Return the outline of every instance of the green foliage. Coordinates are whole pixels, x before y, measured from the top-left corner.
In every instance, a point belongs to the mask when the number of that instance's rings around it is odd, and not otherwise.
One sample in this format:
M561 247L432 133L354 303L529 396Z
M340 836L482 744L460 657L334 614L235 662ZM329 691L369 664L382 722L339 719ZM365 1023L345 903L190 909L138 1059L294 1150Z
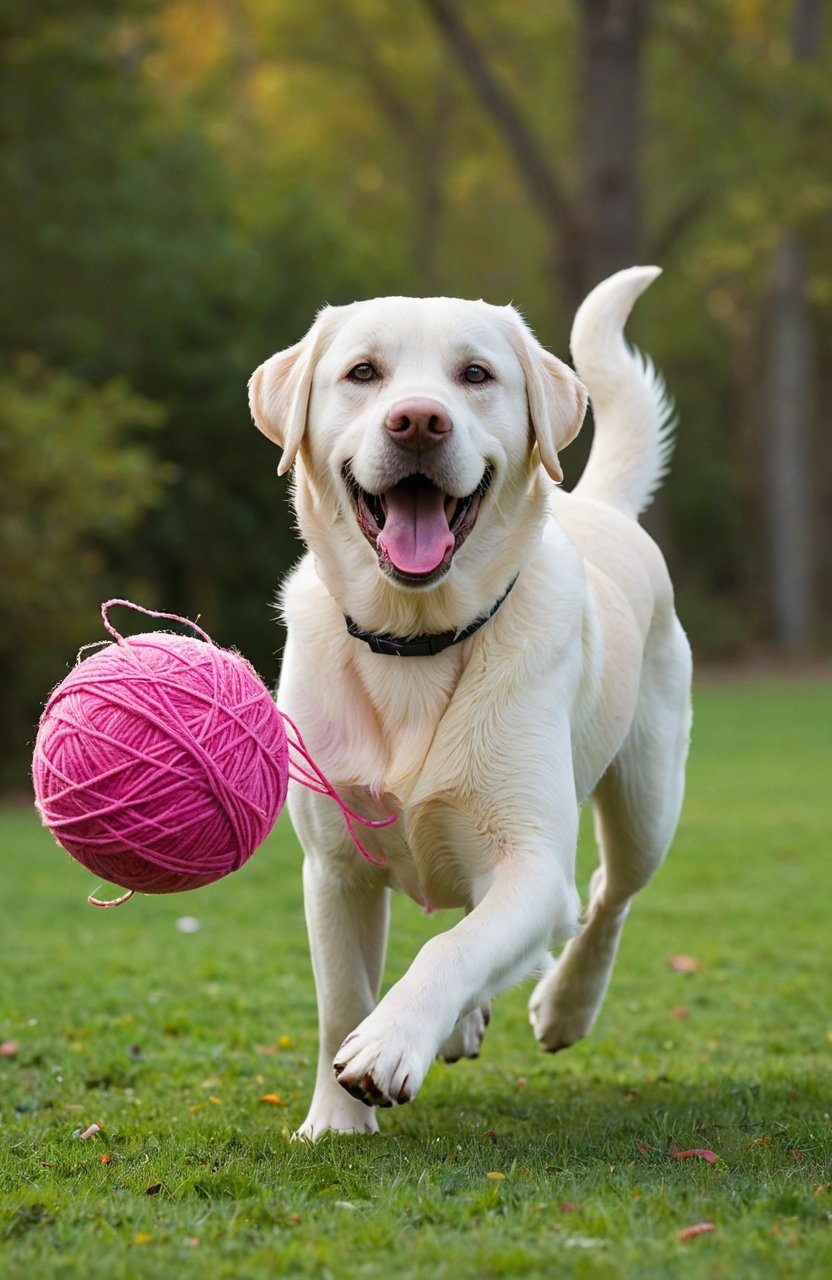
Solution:
M175 478L171 465L159 461L148 444L149 434L162 428L163 411L116 379L94 388L65 372L49 371L36 357L20 358L12 372L0 375L0 603L4 623L0 648L0 694L4 703L3 746L7 752L19 736L29 736L37 708L38 680L42 699L89 633L91 607L116 586L113 575L113 557L128 551L132 534L147 511L161 503L166 486Z
M525 1012L528 985L499 997L479 1061L434 1065L416 1102L382 1113L379 1138L328 1138L312 1148L288 1142L312 1095L317 1021L303 919L298 848L286 822L246 867L224 882L185 896L138 897L117 911L96 911L83 901L95 882L55 846L28 811L6 809L0 816L0 896L13 906L4 925L4 964L0 977L0 1042L17 1048L0 1059L0 1268L5 1276L221 1277L364 1275L370 1277L553 1276L598 1278L818 1280L829 1273L832 1147L829 1098L828 895L817 891L827 867L830 685L750 684L699 689L687 801L681 827L666 864L632 910L609 996L594 1033L584 1043L551 1058L535 1047ZM395 897L387 981L395 981L428 935L453 924L453 912L424 917L411 902ZM595 857L586 821L580 849L584 889ZM714 1233L680 1243L679 1232L702 1220L714 1223ZM682 952L699 961L695 972L674 972L667 959ZM712 1149L717 1164L670 1154L691 1148ZM181 933L175 921L189 913L202 923L197 933ZM103 1127L88 1140L75 1136L93 1122Z

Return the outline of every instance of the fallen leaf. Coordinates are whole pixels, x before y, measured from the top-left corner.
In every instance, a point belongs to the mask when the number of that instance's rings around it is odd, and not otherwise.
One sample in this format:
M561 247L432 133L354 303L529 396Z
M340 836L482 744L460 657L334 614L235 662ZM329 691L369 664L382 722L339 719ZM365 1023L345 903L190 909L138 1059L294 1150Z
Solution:
M273 1056L276 1054L277 1050L276 1046L267 1044L256 1046L256 1052L261 1055L266 1056Z
M105 1153L100 1156L100 1161L102 1164L109 1165L112 1163L112 1157L109 1153Z
M151 1242L153 1238L151 1234L144 1232L138 1232L133 1238L131 1243L134 1245L143 1245Z
M684 1159L692 1157L698 1157L712 1164L717 1163L717 1157L715 1153L707 1149L687 1149L683 1150L673 1149L669 1153L673 1159Z
M220 1106L224 1105L222 1099L214 1095L210 1095L207 1101L214 1105Z
M497 1171L490 1171L486 1173L486 1179L493 1181L500 1181L505 1180L505 1174L501 1172Z
M685 1242L701 1235L711 1233L716 1230L715 1224L708 1222L701 1222L690 1226L680 1231L677 1238L679 1242Z
M147 1187L144 1194L148 1196L154 1196L159 1194L162 1189L162 1183L155 1183Z
M527 1079L524 1077L519 1077L516 1081L516 1089L521 1090L525 1088L527 1084Z
M13 1057L18 1053L19 1047L17 1043L10 1041L7 1041L0 1043L0 1057Z
M573 1203L566 1200L560 1201L560 1208L563 1213L577 1212L577 1206Z
M97 1123L91 1124L83 1130L77 1133L77 1136L82 1140L88 1140L101 1131L103 1126Z
M649 1145L638 1140L636 1143L637 1150L644 1156L648 1156L653 1153L653 1148Z
M691 973L696 971L700 968L699 961L694 957L683 954L675 954L668 957L668 964L672 971L683 973Z
M281 1098L275 1094L265 1094L260 1099L261 1102L277 1106L283 1106L284 1104Z
M771 1139L768 1137L759 1137L752 1140L748 1143L748 1147L759 1146L765 1146L770 1145Z
M672 1008L671 1012L671 1016L679 1020L686 1020L690 1018L690 1011L688 1008L681 1006Z
M288 1224L294 1226L301 1225L302 1221L301 1216L297 1213L293 1213L288 1216L287 1220Z

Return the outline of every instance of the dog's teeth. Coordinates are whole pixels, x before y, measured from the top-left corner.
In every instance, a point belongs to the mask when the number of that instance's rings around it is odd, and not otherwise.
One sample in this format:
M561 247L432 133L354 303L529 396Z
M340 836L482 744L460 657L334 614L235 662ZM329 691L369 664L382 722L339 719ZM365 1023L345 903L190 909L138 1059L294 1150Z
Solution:
M444 509L449 525L452 524L458 510L460 500L450 494L446 499Z

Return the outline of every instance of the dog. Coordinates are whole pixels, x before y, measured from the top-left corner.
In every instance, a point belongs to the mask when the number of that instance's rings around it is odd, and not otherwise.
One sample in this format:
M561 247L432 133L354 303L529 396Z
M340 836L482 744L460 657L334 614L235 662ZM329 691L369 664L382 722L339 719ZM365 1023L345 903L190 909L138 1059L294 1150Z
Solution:
M298 786L290 788L289 810L304 851L304 901L319 1008L320 1052L313 1099L296 1137L312 1142L328 1131L370 1134L378 1129L376 1110L414 1099L432 1062L478 1056L495 994L534 974L529 1016L539 1046L554 1053L589 1033L599 1010L631 900L660 866L678 824L690 730L691 657L662 555L637 520L663 476L672 444L675 415L659 374L622 336L631 307L660 270L633 266L600 283L578 309L570 341L577 374L541 346L513 308L447 298L385 298L323 309L302 341L264 361L250 380L250 406L256 426L283 449L278 474L293 470L293 502L307 553L290 575L282 597L288 635L278 693L279 704L301 727L312 755L351 807L374 820L395 814L396 824L368 831L362 859L331 800ZM430 939L379 1003L392 889L429 908L465 908L459 923ZM592 803L600 855L583 917L574 881L579 807ZM589 390L596 430L585 471L571 493L563 492L559 452L578 434ZM566 944L556 964L549 949Z

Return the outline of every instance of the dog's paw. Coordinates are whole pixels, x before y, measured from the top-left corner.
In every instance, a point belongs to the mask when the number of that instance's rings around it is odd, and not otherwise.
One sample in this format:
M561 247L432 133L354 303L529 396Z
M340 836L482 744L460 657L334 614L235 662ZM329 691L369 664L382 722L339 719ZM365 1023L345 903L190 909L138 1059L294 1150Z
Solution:
M388 1107L405 1103L413 1099L421 1086L433 1056L432 1052L427 1056L417 1043L417 1036L398 1027L383 1027L372 1015L344 1041L335 1058L333 1066L337 1083L352 1096L368 1106Z
M474 1058L479 1056L486 1030L491 1018L491 1005L487 1003L482 1006L474 1009L459 1019L452 1033L439 1049L438 1057L448 1063L457 1062L461 1057Z
M591 1031L597 1012L598 1005L593 999L570 1001L557 987L556 971L541 981L533 991L528 1007L529 1020L538 1043L546 1052L555 1053L572 1046Z
M374 1109L356 1105L352 1099L342 1095L342 1097L324 1105L313 1102L305 1121L292 1135L292 1141L315 1142L329 1132L346 1135L367 1134L378 1134L379 1128Z

